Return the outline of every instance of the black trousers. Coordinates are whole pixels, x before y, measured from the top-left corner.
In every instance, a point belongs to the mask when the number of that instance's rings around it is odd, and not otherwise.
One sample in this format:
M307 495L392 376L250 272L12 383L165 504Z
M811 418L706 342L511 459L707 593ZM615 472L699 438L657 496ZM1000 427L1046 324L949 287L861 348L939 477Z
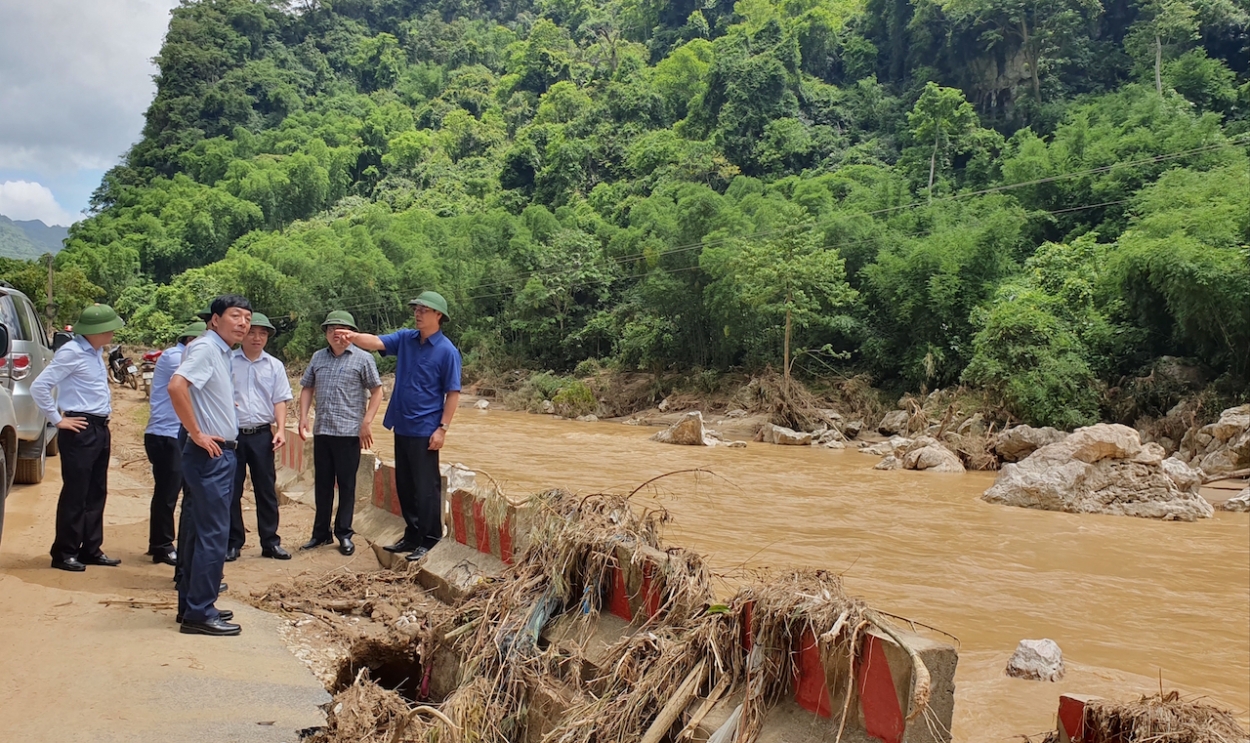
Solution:
M100 555L103 539L103 515L107 494L108 467L111 448L111 435L106 418L66 412L66 417L87 417L87 427L79 432L62 429L58 430L58 442L63 483L57 506L55 539L50 552L53 559L90 558Z
M396 493L406 525L404 540L430 549L442 538L443 530L441 516L441 475L439 465L439 451L428 449L430 437L411 437L394 434Z
M312 538L322 540L331 537L331 513L334 507L334 487L337 482L339 495L338 509L334 519L333 536L340 539L353 537L352 525L355 503L356 477L360 459L360 441L358 436L336 436L314 435L314 470L315 517Z
M233 549L243 549L246 539L241 502L247 471L250 470L255 499L258 531L261 548L267 549L280 545L281 540L277 533L279 522L279 515L276 483L275 454L273 448L273 432L266 429L256 433L246 434L240 432L238 439L237 459L231 513L231 520L228 548Z
M174 550L175 529L174 514L182 487L181 447L177 438L152 434L144 434L144 445L147 457L152 466L154 487L150 510L150 522L148 555L164 554Z

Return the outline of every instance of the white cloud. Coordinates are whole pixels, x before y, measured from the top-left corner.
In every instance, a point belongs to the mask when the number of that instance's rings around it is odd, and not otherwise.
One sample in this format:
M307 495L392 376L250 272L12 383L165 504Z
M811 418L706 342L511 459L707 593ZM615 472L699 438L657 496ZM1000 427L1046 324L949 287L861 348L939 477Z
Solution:
M140 137L145 110L154 92L152 58L158 53L175 0L0 0L0 119L0 169L46 172L109 167Z
M51 190L39 183L23 181L6 181L0 184L0 214L14 220L40 220L49 225L67 226L78 220L58 203Z

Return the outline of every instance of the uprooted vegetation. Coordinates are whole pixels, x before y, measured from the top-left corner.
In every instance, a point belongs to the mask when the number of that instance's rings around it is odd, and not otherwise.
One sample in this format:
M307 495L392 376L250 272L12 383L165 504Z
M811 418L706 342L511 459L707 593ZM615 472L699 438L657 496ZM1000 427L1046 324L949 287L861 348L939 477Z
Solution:
M1182 699L1177 691L1140 697L1137 701L1119 702L1104 700L1091 700L1085 704L1083 723L1088 739L1121 743L1246 743L1250 737L1231 713L1200 701ZM1059 743L1059 733L1050 733L1042 743Z
M854 658L866 631L883 633L906 647L884 617L845 593L837 575L815 570L755 577L728 602L718 602L709 572L698 555L678 548L661 549L659 534L664 512L636 512L625 497L551 491L531 499L534 520L527 545L501 579L477 586L459 606L447 607L427 598L411 573L382 573L324 579L272 590L257 600L263 606L313 614L342 633L347 650L333 685L327 725L310 738L318 743L434 741L581 743L606 740L675 740L695 729L717 700L741 699L736 712L717 724L744 743L758 739L767 712L785 696L796 675L796 644L809 637L825 660L834 705L833 729L847 725ZM654 566L655 590L643 589L629 600L645 602L647 618L606 643L592 639L596 622L608 611L613 584L632 563L646 571ZM918 654L911 653L915 679L908 720L928 710L929 674ZM706 699L697 714L686 709L698 696Z

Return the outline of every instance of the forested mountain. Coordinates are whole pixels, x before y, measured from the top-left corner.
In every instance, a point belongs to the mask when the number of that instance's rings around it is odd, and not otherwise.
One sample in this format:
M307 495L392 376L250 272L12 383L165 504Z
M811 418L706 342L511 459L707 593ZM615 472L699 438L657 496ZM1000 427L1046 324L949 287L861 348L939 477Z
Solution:
M1025 421L1071 426L1098 418L1106 387L1168 355L1192 358L1243 395L1250 370L1250 18L1246 0L593 0L300 0L186 0L173 13L143 138L106 177L56 265L86 278L127 317L132 339L162 340L217 291L241 291L284 324L287 356L302 358L318 345L318 323L328 309L351 309L367 330L388 329L406 321L404 301L426 287L442 290L452 303L452 333L473 363L569 369L589 357L647 370L777 366L789 316L799 375L825 375L831 367L869 371L880 384L916 389L964 382L994 391Z
M62 248L62 244L68 233L67 227L49 226L38 220L16 221L0 214L0 257L27 259L33 259L47 253L56 253Z

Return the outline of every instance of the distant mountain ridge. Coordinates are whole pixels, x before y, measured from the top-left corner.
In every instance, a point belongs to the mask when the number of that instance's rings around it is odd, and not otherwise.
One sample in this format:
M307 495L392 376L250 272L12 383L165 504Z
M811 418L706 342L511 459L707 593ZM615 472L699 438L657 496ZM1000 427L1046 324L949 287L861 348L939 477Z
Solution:
M0 214L0 257L24 259L35 259L46 253L57 253L62 249L64 241L68 235L68 228L60 226L49 226L38 220L17 221Z

